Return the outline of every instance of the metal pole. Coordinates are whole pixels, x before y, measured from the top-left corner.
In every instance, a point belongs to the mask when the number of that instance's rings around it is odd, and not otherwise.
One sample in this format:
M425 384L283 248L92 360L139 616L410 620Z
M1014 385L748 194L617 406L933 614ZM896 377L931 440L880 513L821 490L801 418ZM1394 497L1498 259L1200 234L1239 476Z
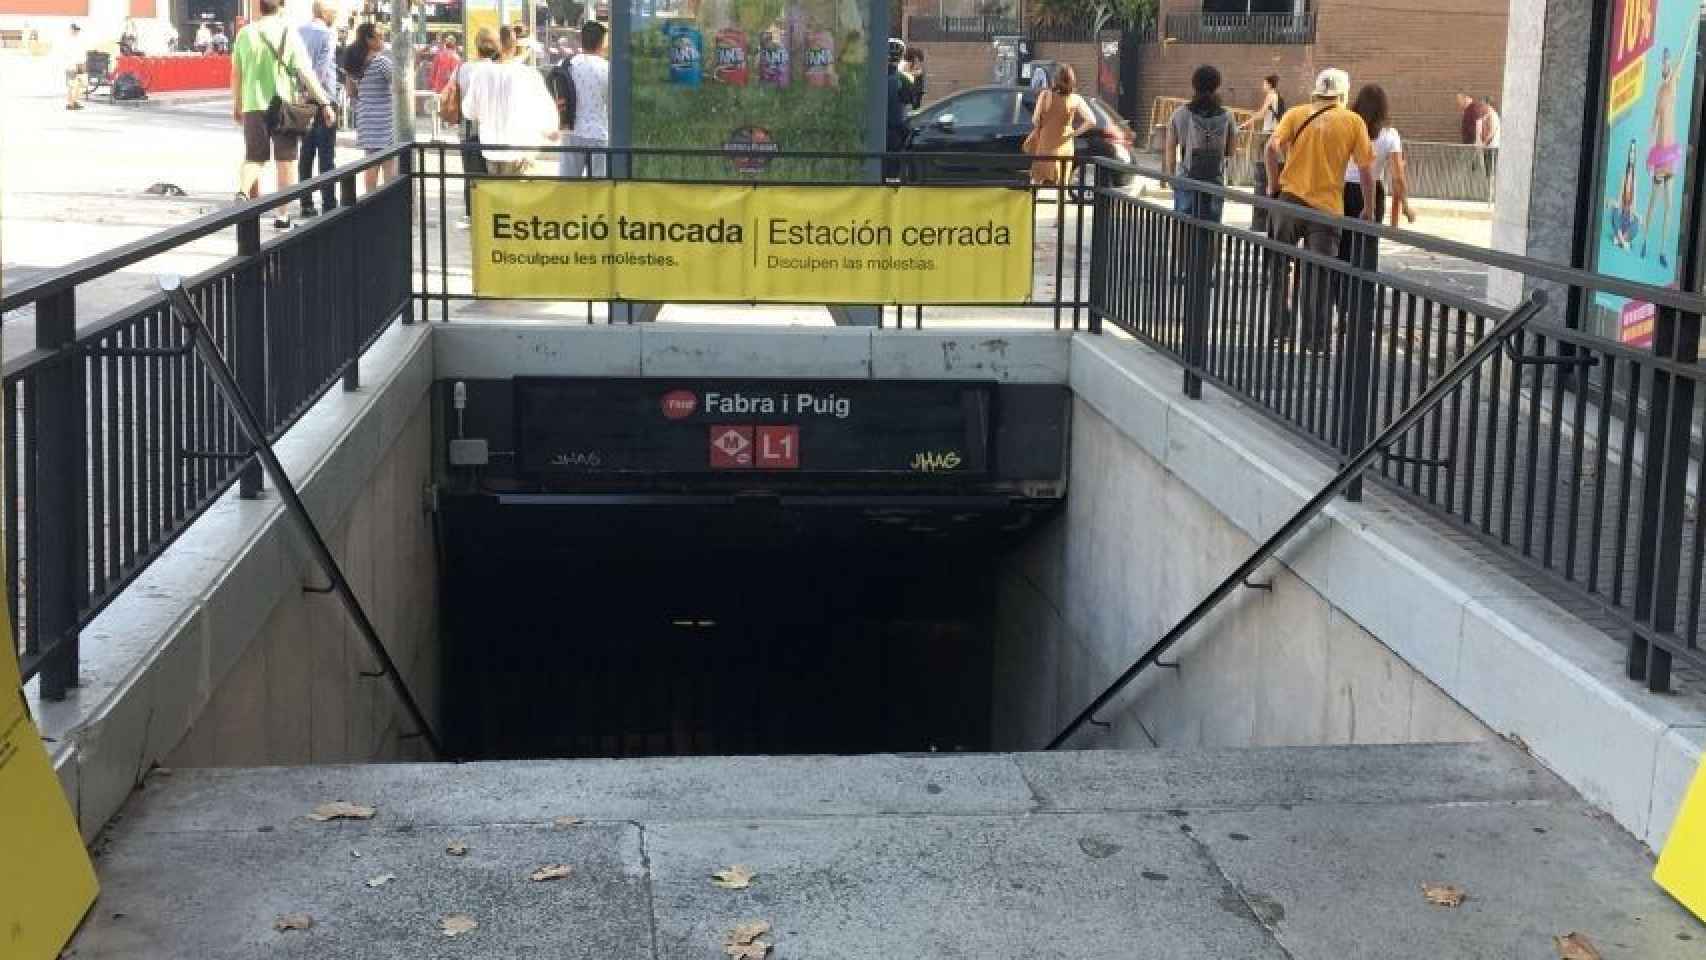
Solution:
M200 313L184 291L180 277L163 275L158 282L179 322L191 336L195 351L231 407L285 505L350 616L379 663L392 688L436 758L444 757L441 744L380 638L291 481L281 465L257 417L204 326Z
M1271 559L1285 543L1306 527L1340 492L1354 481L1371 462L1423 418L1439 402L1543 309L1546 299L1544 291L1535 291L1526 302L1518 306L1485 338L1440 377L1417 401L1372 441L1256 551L1223 580L1186 615L1043 748L1051 751L1061 746L1133 680L1213 610L1224 597L1243 584L1261 565Z
M410 0L391 0L392 59L394 67L394 83L396 132L398 143L412 143L415 139L414 113L414 42L409 13Z

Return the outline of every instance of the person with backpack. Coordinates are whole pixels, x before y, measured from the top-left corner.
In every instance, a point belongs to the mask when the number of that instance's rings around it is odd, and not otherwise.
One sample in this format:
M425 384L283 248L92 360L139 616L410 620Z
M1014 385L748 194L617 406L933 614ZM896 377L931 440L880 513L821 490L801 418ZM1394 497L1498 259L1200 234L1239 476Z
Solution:
M571 147L590 148L586 150L568 150L561 155L560 172L562 177L577 178L588 175L598 179L607 176L607 155L601 152L609 147L609 63L606 50L608 29L599 21L588 21L581 29L581 53L564 60L551 70L549 81L550 92L557 106L564 143Z
M1362 184L1375 184L1373 147L1364 118L1346 107L1351 78L1344 70L1329 67L1318 74L1311 103L1290 109L1282 118L1264 150L1270 196L1332 216L1344 216L1344 188L1347 166L1356 167ZM1330 324L1330 301L1318 270L1299 269L1300 279L1314 275L1293 297L1294 313L1287 313L1285 303L1291 258L1276 255L1270 259L1272 308L1278 341L1291 341L1293 319L1302 319L1302 350L1319 354L1326 348ZM1336 225L1288 215L1277 208L1271 215L1274 239L1286 246L1304 245L1309 251L1327 258L1337 258L1340 246L1340 228ZM1368 202L1361 212L1362 219L1374 221L1376 206ZM1283 172L1279 166L1282 155L1285 159Z
M1260 159L1267 141L1286 110L1285 98L1279 93L1280 79L1279 74L1271 74L1264 78L1264 96L1257 110L1240 126L1240 130L1252 130L1256 132L1252 146L1255 155L1252 172L1253 191L1258 195L1265 197L1268 193L1266 166ZM1252 210L1251 231L1258 233L1266 233L1268 229L1268 211L1259 207Z
M325 125L336 123L329 95L314 76L311 60L298 33L280 15L283 0L257 0L261 17L238 32L232 55L231 84L234 120L244 133L244 158L240 173L239 200L259 198L261 177L269 160L275 165L278 189L286 189L296 182L298 152L303 132L292 130L286 122L286 106L295 102L299 91L304 91ZM286 231L292 225L287 213L274 219L275 228Z
M1193 99L1173 113L1167 125L1162 161L1163 173L1223 187L1226 162L1235 144L1235 122L1220 100L1221 73L1214 66L1202 65L1192 75ZM1176 180L1173 185L1174 210L1187 216L1219 223L1223 213L1223 198L1189 189Z

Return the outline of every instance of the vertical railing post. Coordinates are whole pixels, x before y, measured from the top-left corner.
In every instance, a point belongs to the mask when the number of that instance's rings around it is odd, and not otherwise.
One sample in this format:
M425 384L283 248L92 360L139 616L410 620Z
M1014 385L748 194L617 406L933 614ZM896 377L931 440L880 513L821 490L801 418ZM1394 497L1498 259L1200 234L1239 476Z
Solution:
M1105 190L1111 181L1110 172L1098 162L1094 167L1090 258L1089 295L1090 306L1088 330L1094 334L1101 334L1102 316L1106 311L1109 300L1106 294L1111 204Z
M1375 347L1375 321L1377 289L1373 283L1359 278L1345 277L1341 279L1342 301L1348 307L1343 312L1346 331L1344 355L1340 361L1346 365L1339 377L1341 422L1339 450L1346 458L1363 449L1368 439L1370 408L1374 401L1370 385ZM1376 238L1352 230L1349 241L1352 245L1351 263L1354 268L1372 270ZM1360 475L1345 488L1344 498L1351 501L1362 500L1362 480Z
M420 218L420 241L424 264L424 254L428 240L428 229L426 221L425 180L416 178L416 150L425 148L412 147L401 152L399 156L399 177L407 184L403 192L405 196L405 211L400 220L402 233L399 254L399 268L404 276L400 289L410 294L405 297L401 321L406 326L415 322L415 294L413 287L415 260L411 232L417 212ZM417 186L421 188L422 200L419 211L416 210L415 191ZM420 292L423 296L428 289L424 266ZM440 222L439 229L445 229L446 225Z
M40 666L41 696L47 700L64 700L68 689L78 686L79 656L79 613L86 595L86 554L88 505L86 491L87 401L82 357L76 348L75 287L38 301L36 313L36 348L57 354L39 368L33 411L36 443L34 468L39 476L31 521L38 526L32 539L37 554L26 558L30 588L38 599L38 621L29 626L43 650L52 648Z
M1187 216L1183 222L1187 238L1187 266L1185 280L1187 286L1184 340L1184 353L1187 365L1183 375L1183 391L1188 398L1197 399L1202 396L1202 381L1198 371L1206 367L1210 304L1212 292L1214 234L1199 221Z
M366 240L354 219L337 226L347 240L351 262L342 265L350 281L345 292L347 316L345 326L348 335L349 353L342 383L345 392L353 392L360 389L361 384L359 367L362 341L362 305L366 301L364 275L359 267L362 245ZM357 204L356 179L353 174L340 179L338 183L340 205L349 211L345 216L349 218L361 217L361 212L355 209Z
M266 371L264 268L261 258L260 217L259 213L237 224L237 253L243 260L235 276L232 345L235 356L234 372L240 387L253 408L263 412L267 410ZM252 459L241 470L238 495L244 499L257 499L262 495L263 469L259 462Z
M1679 596L1683 529L1686 521L1687 480L1695 388L1693 379L1654 368L1645 451L1636 574L1634 618L1637 624L1627 651L1627 674L1657 693L1669 692L1673 654L1653 642L1653 636L1674 632ZM1655 356L1692 364L1699 358L1700 315L1684 314L1669 306L1657 310L1654 345Z

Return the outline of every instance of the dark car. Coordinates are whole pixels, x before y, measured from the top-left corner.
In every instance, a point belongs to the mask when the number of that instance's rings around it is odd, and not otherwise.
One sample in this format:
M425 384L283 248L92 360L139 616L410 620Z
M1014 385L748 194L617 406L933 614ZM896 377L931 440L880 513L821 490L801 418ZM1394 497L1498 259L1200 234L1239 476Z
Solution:
M1011 86L988 86L962 90L928 106L910 119L906 150L915 153L987 154L993 159L987 164L967 158L945 159L926 165L918 174L923 179L939 178L1020 181L1028 177L1028 164L1021 159L1023 139L1030 133L1038 90ZM1131 127L1099 98L1085 97L1098 126L1077 140L1077 156L1097 156L1130 163L1135 137ZM1128 186L1133 176L1122 173L1114 177L1115 185Z

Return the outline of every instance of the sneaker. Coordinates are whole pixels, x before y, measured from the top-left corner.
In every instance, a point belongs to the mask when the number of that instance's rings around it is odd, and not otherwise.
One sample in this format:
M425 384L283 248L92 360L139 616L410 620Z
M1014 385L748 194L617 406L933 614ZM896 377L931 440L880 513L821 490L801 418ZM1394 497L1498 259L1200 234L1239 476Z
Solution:
M286 231L292 228L292 222L289 217L285 216L275 217L273 223L273 227L277 230L282 231Z
M303 205L300 209L300 216L304 219L310 219L319 216L319 211L312 205Z
M84 109L84 105L80 103L68 103L65 109L72 111Z

